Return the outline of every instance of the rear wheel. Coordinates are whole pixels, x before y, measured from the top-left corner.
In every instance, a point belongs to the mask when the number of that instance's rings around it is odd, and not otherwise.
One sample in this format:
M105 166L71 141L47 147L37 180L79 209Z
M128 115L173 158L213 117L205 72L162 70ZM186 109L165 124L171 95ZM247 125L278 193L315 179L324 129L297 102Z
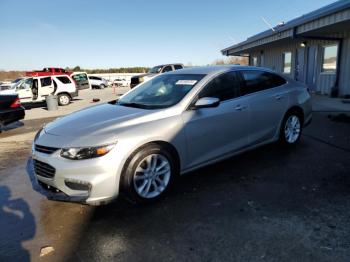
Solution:
M292 145L296 144L299 140L302 132L302 119L299 113L297 112L289 112L285 117L282 124L280 132L280 141L285 145Z
M5 126L4 122L0 119L0 133L4 130L4 126Z
M142 149L131 157L127 163L121 178L121 188L127 199L137 203L145 203L154 201L164 196L172 184L177 171L177 166L175 158L168 148L156 144L152 144Z
M71 97L67 94L59 94L58 97L58 103L60 106L64 106L68 105L71 101Z

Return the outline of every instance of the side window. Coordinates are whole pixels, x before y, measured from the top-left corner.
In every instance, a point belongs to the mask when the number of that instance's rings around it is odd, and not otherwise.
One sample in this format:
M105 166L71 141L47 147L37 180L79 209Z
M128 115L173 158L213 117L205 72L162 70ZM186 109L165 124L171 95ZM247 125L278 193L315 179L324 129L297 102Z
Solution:
M57 68L54 69L56 73L59 73L61 71Z
M172 67L170 66L165 66L162 71L163 73L167 72L172 71Z
M204 87L199 96L199 98L206 97L215 97L220 99L220 101L224 101L230 99L235 98L240 96L240 91L241 83L239 75L237 72L230 72L223 74L215 78Z
M42 78L40 79L41 85L42 87L49 86L50 86L52 82L51 77L44 77L46 78Z
M242 76L244 81L244 86L242 92L243 94L247 94L256 92L280 86L286 83L285 79L275 74L267 72L261 71L256 71L253 70L249 71L241 71Z
M60 77L57 77L57 79L61 82L65 84L67 84L71 83L70 79L67 77L62 77L64 76Z
M183 66L181 65L174 65L175 70L183 69Z

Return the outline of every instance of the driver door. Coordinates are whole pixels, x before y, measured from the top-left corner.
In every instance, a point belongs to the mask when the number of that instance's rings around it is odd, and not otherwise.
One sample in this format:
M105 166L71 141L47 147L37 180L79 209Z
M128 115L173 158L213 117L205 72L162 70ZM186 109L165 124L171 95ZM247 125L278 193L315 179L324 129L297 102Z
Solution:
M16 92L18 95L22 103L23 102L32 102L33 97L32 90L33 79L32 78L28 78L19 85L16 88Z
M240 97L241 81L240 75L236 72L227 72L216 77L204 87L194 102L201 97L215 97L220 99L219 107L188 110L183 113L183 117L188 151L186 168L191 168L234 152L240 150L249 144L249 104L246 97Z
M43 77L39 79L38 97L42 97L43 98L53 93L54 91L54 87L53 82L51 78L52 77Z

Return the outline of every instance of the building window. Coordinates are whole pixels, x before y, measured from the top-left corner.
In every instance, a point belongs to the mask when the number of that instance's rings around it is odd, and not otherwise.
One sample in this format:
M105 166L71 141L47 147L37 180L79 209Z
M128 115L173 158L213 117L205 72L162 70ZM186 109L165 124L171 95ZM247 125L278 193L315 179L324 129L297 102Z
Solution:
M337 65L337 61L338 45L331 45L327 46L324 46L323 49L323 55L322 72L327 73L335 73Z
M291 72L291 67L292 57L292 53L290 52L286 52L284 53L283 54L283 73L290 74Z
M258 59L255 55L254 57L253 55L252 59L251 63L252 61L252 66L258 66Z

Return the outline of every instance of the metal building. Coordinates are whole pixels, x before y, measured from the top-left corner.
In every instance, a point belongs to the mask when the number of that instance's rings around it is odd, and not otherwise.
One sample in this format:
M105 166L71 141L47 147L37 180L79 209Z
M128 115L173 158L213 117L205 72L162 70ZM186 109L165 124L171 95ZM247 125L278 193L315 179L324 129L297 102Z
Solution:
M342 97L346 97L350 96L350 0L342 0L329 5L297 18L286 23L278 25L270 30L263 32L249 38L245 41L234 45L222 50L222 54L228 56L249 56L249 61L250 65L266 67L287 75L299 81L306 83L310 89L318 93Z

